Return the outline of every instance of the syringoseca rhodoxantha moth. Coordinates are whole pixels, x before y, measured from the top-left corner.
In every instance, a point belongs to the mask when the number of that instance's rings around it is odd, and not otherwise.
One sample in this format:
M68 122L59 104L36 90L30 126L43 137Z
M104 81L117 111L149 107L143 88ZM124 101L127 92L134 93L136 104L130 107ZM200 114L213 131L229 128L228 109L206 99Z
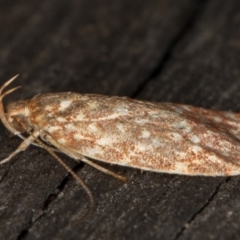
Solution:
M19 152L24 150L31 144L35 144L44 148L66 168L85 189L90 197L92 204L93 200L90 190L74 172L56 155L55 151L62 152L76 160L85 162L104 172L123 180L126 179L94 163L89 159L95 159L103 162L152 171L190 175L223 176L236 175L240 174L240 147L239 143L240 129L240 114L210 110L178 104L166 103L156 103L136 100L124 97L105 96L92 94L84 95L69 92L62 93L40 94L31 99L14 102L8 105L5 114L2 102L3 97L17 89L12 89L3 93L3 91L17 76L4 83L0 90L0 116L3 123L8 130L24 139L20 146L7 158L0 162L4 163L8 161ZM30 137L24 138L22 132L27 132ZM51 145L52 147L43 143L43 141Z

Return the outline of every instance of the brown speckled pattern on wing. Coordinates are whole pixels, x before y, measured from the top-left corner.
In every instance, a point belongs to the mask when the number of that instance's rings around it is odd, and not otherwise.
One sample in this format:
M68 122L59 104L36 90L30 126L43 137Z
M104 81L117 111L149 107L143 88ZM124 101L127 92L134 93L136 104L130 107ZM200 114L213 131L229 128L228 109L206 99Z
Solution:
M240 174L240 148L239 143L240 129L239 125L240 115L226 112L214 111L185 105L166 103L154 103L135 100L126 98L97 95L82 95L74 93L40 94L28 102L30 114L29 118L30 122L35 129L42 129L50 133L52 137L62 145L73 151L100 161L152 171L192 175L205 175L220 176Z

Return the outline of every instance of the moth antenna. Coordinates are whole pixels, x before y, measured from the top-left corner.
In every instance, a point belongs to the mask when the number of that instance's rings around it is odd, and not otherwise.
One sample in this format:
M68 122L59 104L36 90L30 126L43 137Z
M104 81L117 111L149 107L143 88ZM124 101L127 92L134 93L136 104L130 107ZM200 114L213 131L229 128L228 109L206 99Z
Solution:
M8 121L4 112L4 108L3 106L2 99L7 95L21 87L16 87L7 91L8 92L2 93L5 88L18 77L19 74L17 74L5 83L3 85L0 89L0 117L2 122L7 129L15 135L17 135L20 133L10 125Z
M3 98L4 97L9 94L18 89L22 87L20 86L16 87L12 89L11 89L0 95L1 101Z
M0 89L0 95L1 95L3 90L12 82L20 75L18 74L16 75L3 84L3 85Z
M90 189L89 188L81 178L64 162L51 148L46 145L39 139L32 134L27 128L24 124L19 122L17 117L15 117L15 119L28 133L30 135L34 138L38 145L45 149L50 155L58 161L60 165L61 165L66 169L68 173L70 173L80 186L84 189L88 196L90 201L90 206L89 210L78 222L80 223L84 221L89 218L92 214L95 208L95 203L94 198Z

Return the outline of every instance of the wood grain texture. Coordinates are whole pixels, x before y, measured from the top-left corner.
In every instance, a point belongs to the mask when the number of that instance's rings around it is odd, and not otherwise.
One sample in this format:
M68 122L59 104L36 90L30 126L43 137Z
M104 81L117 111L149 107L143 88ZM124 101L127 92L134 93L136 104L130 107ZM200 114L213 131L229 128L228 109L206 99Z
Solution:
M82 93L97 93L113 95L125 95L142 99L160 101L171 101L216 109L240 111L239 98L239 71L240 5L238 0L184 1L171 0L167 1L112 1L44 0L40 2L25 0L6 3L6 1L0 1L0 74L1 84L17 73L22 73L17 83L23 86L23 90L9 96L4 102L10 102L31 97L39 93L70 91ZM83 215L88 206L87 198L84 192L44 150L32 146L26 151L20 154L10 163L0 167L0 239L235 239L239 239L240 229L238 222L240 211L239 194L239 177L225 178L191 177L145 172L127 168L105 165L110 169L128 177L129 181L125 185L84 164L79 165L74 168L90 187L97 203L97 208L93 216L81 226L74 226L70 224ZM4 158L17 147L21 140L14 138L9 140L7 130L0 124L0 159ZM66 157L62 156L73 168L75 163Z

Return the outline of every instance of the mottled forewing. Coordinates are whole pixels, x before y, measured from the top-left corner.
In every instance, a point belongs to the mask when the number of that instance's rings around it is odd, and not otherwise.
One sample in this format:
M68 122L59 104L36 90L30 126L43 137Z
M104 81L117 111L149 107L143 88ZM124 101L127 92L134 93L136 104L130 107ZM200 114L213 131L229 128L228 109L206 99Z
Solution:
M31 121L33 125L46 131L57 141L69 150L100 161L153 171L195 175L230 175L239 174L240 170L239 143L239 115L230 114L181 105L166 103L152 103L125 98L96 95L83 95L70 93L40 95L30 100L31 112Z

